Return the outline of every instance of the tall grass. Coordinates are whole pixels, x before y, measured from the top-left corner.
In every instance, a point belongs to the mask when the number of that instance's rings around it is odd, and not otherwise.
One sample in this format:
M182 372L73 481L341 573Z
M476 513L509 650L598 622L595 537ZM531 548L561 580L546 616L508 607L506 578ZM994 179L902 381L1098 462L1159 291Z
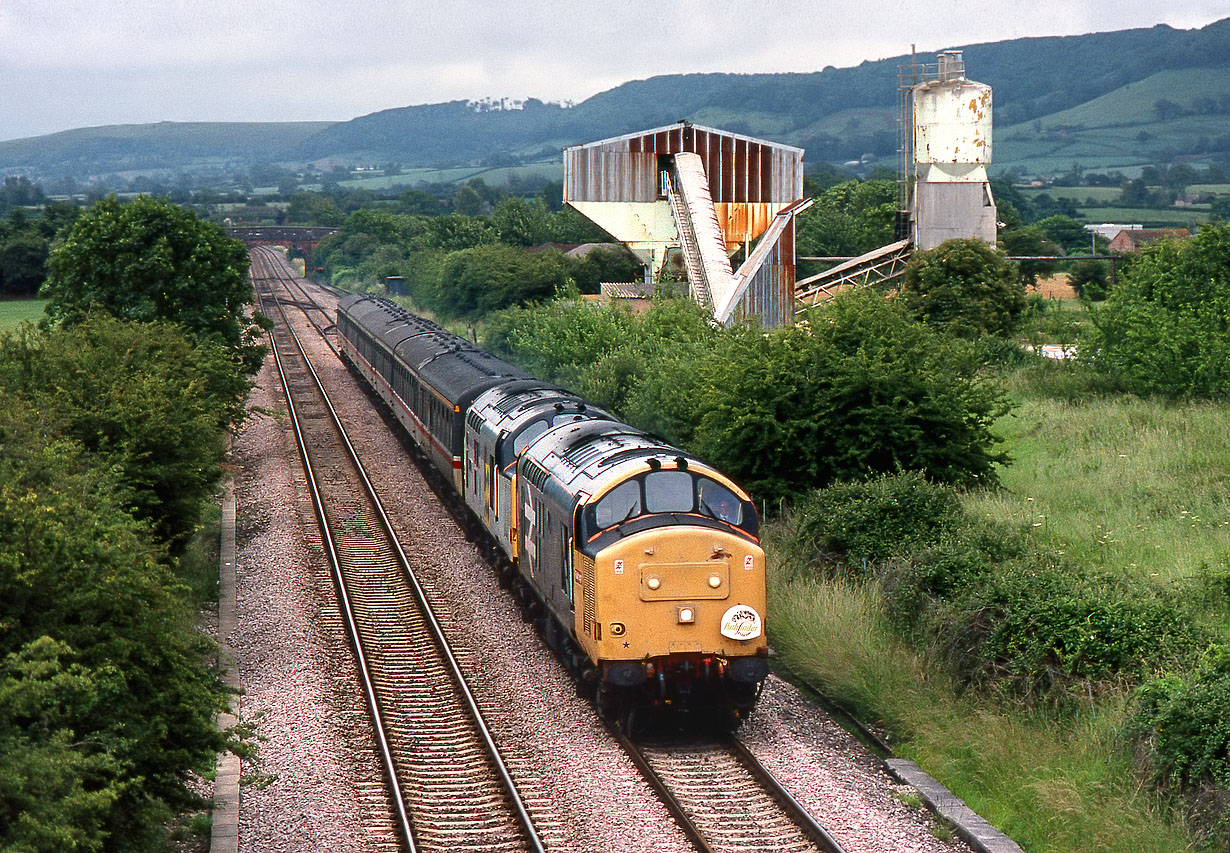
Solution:
M1037 394L1027 371L1008 377L1020 405L996 426L1014 463L1000 471L1002 491L972 494L967 499L970 509L991 517L1030 524L1069 549L1076 559L1168 583L1201 583L1208 574L1230 570L1230 418L1230 406L1222 403L1175 404L1123 396L1092 396L1082 399L1058 399Z
M772 570L770 576L771 639L778 653L791 669L886 733L898 754L913 759L1031 853L1172 853L1193 848L1186 833L1151 796L1141 791L1135 781L1130 752L1118 734L1125 715L1125 700L1113 697L1077 717L1062 719L1008 712L991 699L957 695L929 662L927 650L909 647L894 636L881 613L878 588L843 580L821 580Z

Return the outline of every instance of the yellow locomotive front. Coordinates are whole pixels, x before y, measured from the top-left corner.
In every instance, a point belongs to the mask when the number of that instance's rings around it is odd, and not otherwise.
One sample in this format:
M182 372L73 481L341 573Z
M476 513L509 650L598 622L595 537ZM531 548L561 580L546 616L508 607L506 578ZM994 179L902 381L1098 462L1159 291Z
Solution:
M721 474L680 457L672 460L653 459L614 482L578 511L580 534L574 564L576 635L590 659L596 662L600 675L600 693L609 703L726 709L737 721L753 706L767 671L765 560L758 542L756 513L748 497Z

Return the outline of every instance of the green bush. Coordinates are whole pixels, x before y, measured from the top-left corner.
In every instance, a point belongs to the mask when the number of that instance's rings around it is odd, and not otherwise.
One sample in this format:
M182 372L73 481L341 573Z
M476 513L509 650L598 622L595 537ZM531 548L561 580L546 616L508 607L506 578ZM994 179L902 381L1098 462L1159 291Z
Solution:
M968 682L999 686L1028 699L1054 697L1078 681L1124 680L1138 681L1165 667L1176 665L1195 650L1201 638L1174 598L1123 578L1064 564L1040 553L998 567L954 600L948 614L936 624L936 636L942 638L956 674Z
M1025 303L1025 294L1016 265L1001 252L976 239L948 240L930 251L915 253L906 268L903 284L905 303L916 316L959 337L974 338L984 334L1005 334L1011 331Z
M1079 296L1094 301L1102 301L1106 299L1110 289L1107 262L1095 260L1074 261L1069 268L1069 282Z
M801 552L825 565L840 561L850 566L880 563L909 549L932 544L942 539L947 531L963 520L961 503L953 490L928 482L918 471L899 475L884 475L858 482L839 483L808 495L792 512L790 551Z
M1230 224L1205 226L1197 236L1186 241L1160 241L1146 247L1127 269L1101 309L1093 314L1093 328L1082 342L1081 357L1129 391L1142 396L1157 395L1172 398L1222 398L1230 389Z
M1197 670L1184 675L1170 675L1150 681L1139 688L1135 713L1128 727L1136 738L1155 782L1187 794L1197 823L1222 844L1230 844L1230 645L1210 646Z
M512 360L536 376L569 387L587 399L677 443L683 442L692 426L687 422L693 415L682 392L693 379L692 365L712 352L718 335L704 311L688 299L657 300L647 314L637 317L621 306L603 306L577 299L566 299L532 309L513 309L490 316L483 342L491 351ZM676 381L661 385L667 376Z
M558 251L529 254L518 248L501 244L491 244L454 252L448 255L442 267L439 297L440 308L451 317L473 318L504 308L549 299L568 282L567 262Z
M996 482L995 466L1006 461L989 426L1008 409L1005 397L981 373L977 357L967 346L909 318L900 300L887 300L871 292L854 292L809 313L809 324L770 332L745 327L724 338L714 357L702 364L687 394L698 418L688 446L733 475L760 496L774 500L835 482L876 474L915 470L938 482L968 484Z
M129 508L138 518L149 521L163 540L178 550L193 532L221 474L226 428L239 422L250 383L221 345L208 342L194 346L179 327L164 323L126 323L103 314L70 327L35 331L30 325L0 339L0 388L35 405L50 428L74 439L107 466L114 466L123 484Z

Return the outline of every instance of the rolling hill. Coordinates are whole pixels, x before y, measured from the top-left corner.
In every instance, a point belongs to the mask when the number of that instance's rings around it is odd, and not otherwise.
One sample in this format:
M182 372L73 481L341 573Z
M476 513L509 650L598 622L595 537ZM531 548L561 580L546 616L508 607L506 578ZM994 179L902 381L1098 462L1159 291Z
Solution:
M389 109L336 124L163 124L77 130L34 139L0 142L0 170L41 176L94 174L134 169L186 169L208 164L273 161L396 162L409 169L474 164L506 165L554 158L563 146L687 119L805 147L808 161L842 162L869 153L896 164L897 67L909 59L904 55L851 67L799 74L711 74L667 75L632 81L568 107L531 100L512 110L464 101ZM1090 169L1127 168L1176 157L1230 159L1230 81L1230 22L1229 18L1196 30L1177 30L1167 26L1063 37L1030 38L962 46L969 76L994 87L996 130L994 170L1033 174L1067 170L1075 161ZM932 62L934 50L918 54Z

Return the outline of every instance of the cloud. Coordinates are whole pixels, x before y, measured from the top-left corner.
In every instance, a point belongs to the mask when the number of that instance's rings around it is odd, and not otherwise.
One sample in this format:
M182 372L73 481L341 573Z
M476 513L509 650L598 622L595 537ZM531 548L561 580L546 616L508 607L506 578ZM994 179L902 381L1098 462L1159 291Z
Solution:
M291 120L339 119L409 104L501 96L577 101L627 80L672 73L810 71L907 53L914 43L921 53L960 44L1151 25L1163 20L1177 27L1201 27L1226 13L1225 0L1191 0L1179 8L1144 0L1041 0L1026 5L984 0L842 0L788 4L771 0L627 0L600 6L559 0L463 0L449 3L414 0L349 0L327 5L299 0L112 0L4 0L0 7L0 72L6 83L0 90L1 138L14 138L93 124L171 120Z

